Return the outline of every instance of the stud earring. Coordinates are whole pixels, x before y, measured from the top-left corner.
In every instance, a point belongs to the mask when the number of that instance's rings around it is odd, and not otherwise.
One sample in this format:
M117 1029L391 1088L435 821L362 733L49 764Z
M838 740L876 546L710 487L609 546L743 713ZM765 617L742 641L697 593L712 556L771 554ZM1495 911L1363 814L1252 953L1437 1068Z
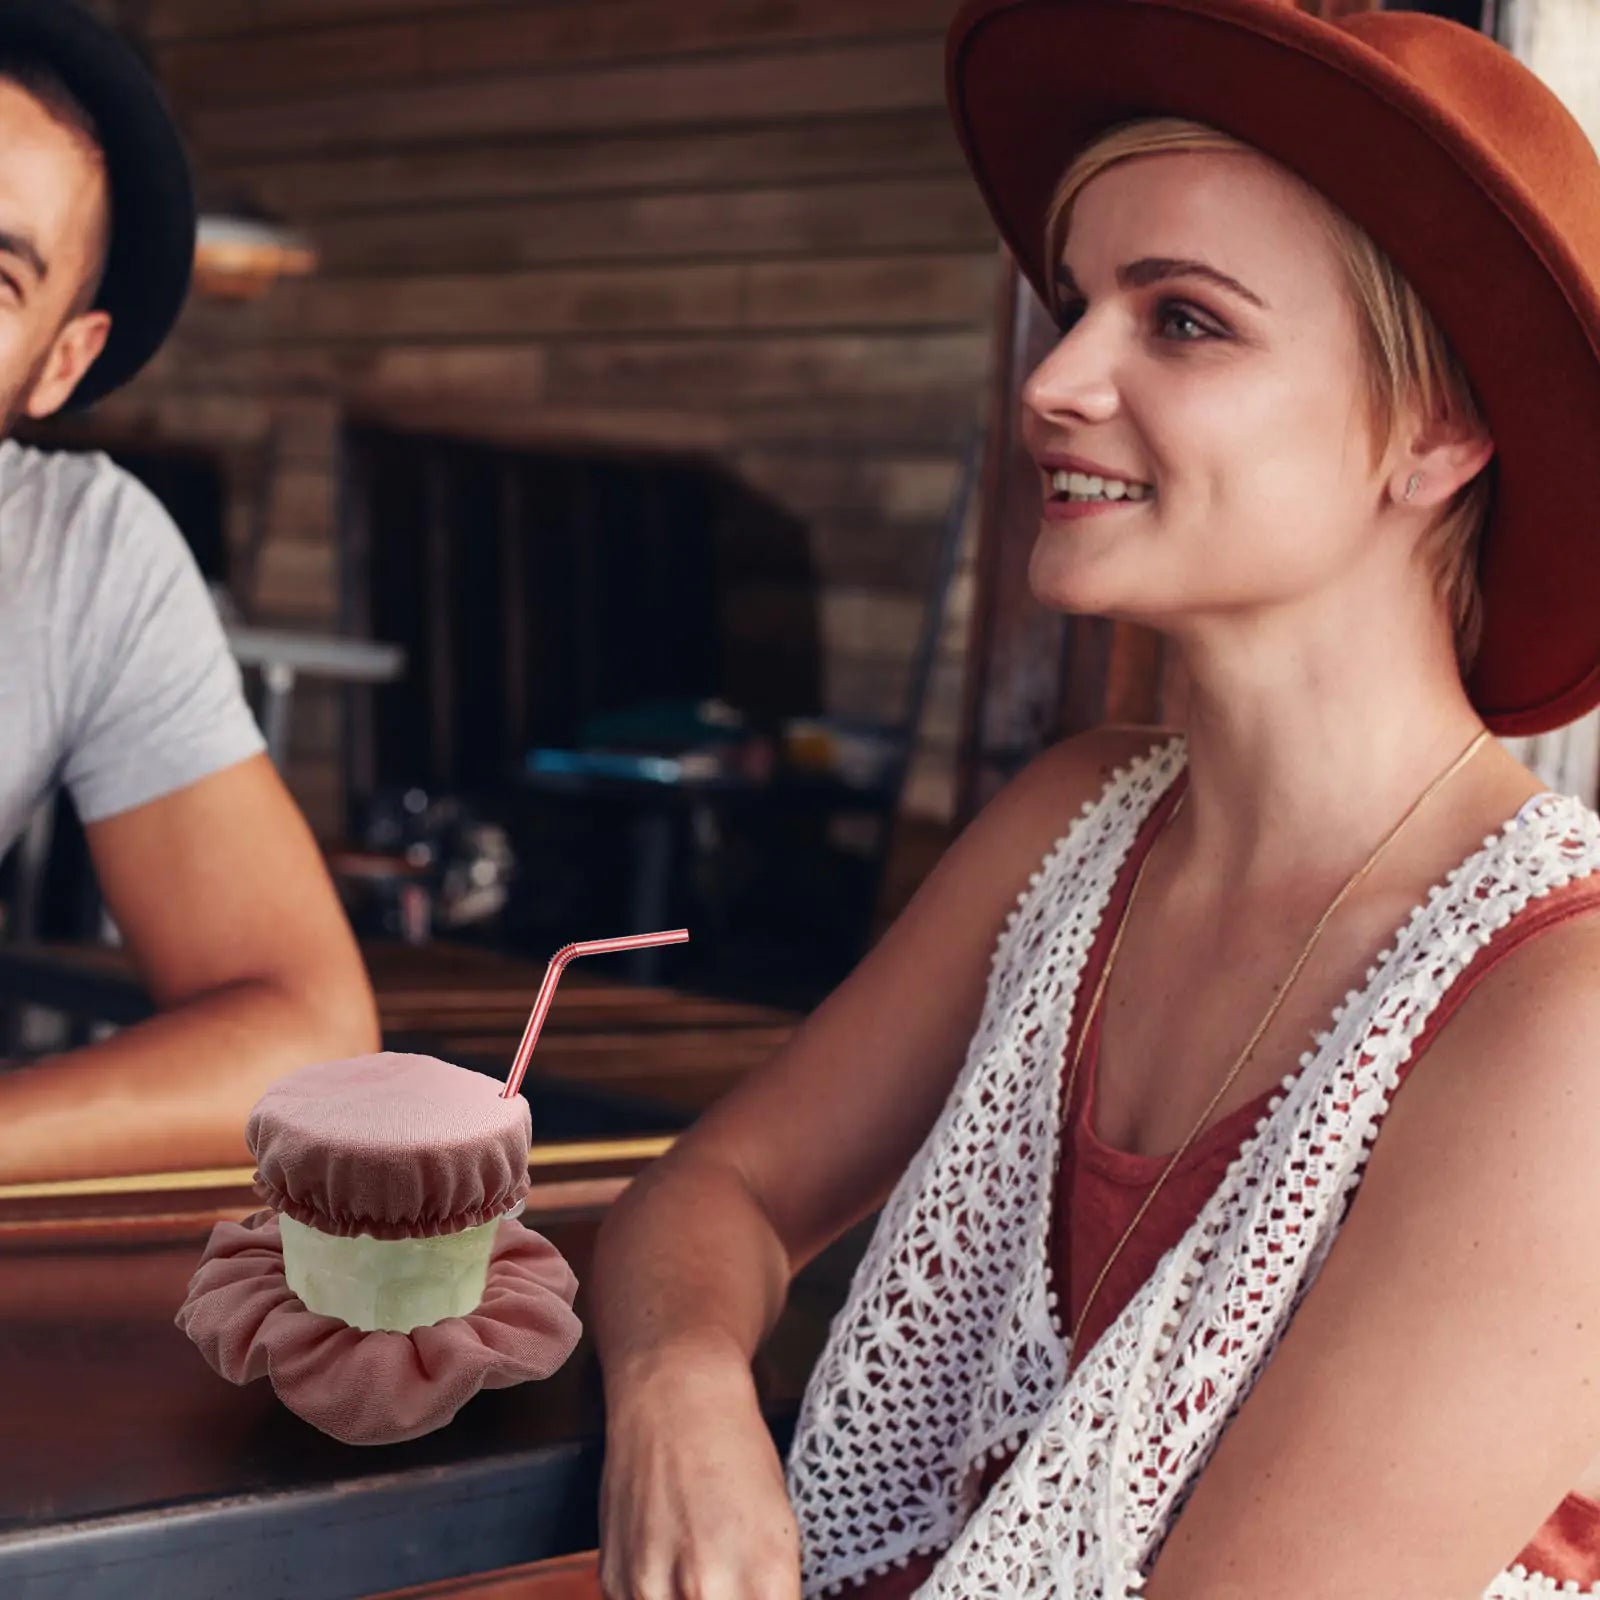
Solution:
M1413 472L1409 477L1403 492L1403 499L1408 502L1413 498L1422 481L1422 475Z

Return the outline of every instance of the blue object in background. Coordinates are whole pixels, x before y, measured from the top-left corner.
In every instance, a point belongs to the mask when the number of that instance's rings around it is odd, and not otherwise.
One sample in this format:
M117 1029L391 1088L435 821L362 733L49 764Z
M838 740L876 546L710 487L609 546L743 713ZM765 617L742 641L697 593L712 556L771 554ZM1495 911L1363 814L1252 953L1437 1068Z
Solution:
M677 758L614 751L537 748L527 753L526 766L529 773L607 777L675 784L684 781L684 763Z

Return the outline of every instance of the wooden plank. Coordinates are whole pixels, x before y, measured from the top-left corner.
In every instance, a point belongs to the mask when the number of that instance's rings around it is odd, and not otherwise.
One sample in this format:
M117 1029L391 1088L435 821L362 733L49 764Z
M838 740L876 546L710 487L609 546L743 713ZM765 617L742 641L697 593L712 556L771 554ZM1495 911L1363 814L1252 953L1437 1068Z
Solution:
M257 444L264 440L272 426L272 407L264 399L235 397L227 401L213 414L197 415L192 403L174 404L170 398L155 391L147 375L102 401L89 414L71 413L55 416L21 430L27 440L42 439L66 448L103 448L107 445L135 445L143 440L200 440L220 448Z
M132 448L154 444L181 444L216 450L220 455L263 446L270 438L277 462L286 465L330 464L333 457L338 426L337 406L330 400L311 397L256 395L220 395L198 407L191 396L171 394L147 371L131 384L100 402L90 412L59 415L30 428L29 437L47 438L69 448Z
M286 783L317 841L327 843L343 837L346 829L344 779L340 764L326 759L313 761L291 761L284 776ZM301 620L328 625L334 619L321 617L298 618L290 614L284 620Z
M923 605L919 598L895 591L856 588L810 589L789 585L744 584L729 595L728 631L731 638L755 643L811 637L819 643L825 659L846 656L901 662L910 658L921 628Z
M925 108L941 104L943 89L942 38L685 60L666 73L656 64L632 64L326 96L266 107L216 107L197 110L187 119L191 137L203 160L268 154L311 153L523 134L725 125Z
M920 590L932 571L940 532L938 522L888 523L866 515L815 518L781 536L769 517L753 517L736 510L726 517L718 546L718 580L729 585L756 583L824 584L857 587Z
M855 721L893 727L903 721L907 707L909 661L888 661L880 657L834 656L825 663L824 688L828 714ZM958 730L960 685L965 667L962 659L952 656L935 665L919 738L953 750Z
M237 38L205 39L159 45L153 55L156 74L173 103L180 108L251 104L349 87L418 81L426 76L425 40L455 23L471 23L473 15L359 23L265 33L242 44Z
M840 394L822 399L801 395L741 407L728 417L733 449L773 445L800 449L880 447L886 449L928 448L961 449L978 423L984 399L980 384L930 390L894 396Z
M290 159L207 165L215 180L284 215L304 219L335 213L577 193L656 192L778 185L831 179L964 173L965 167L945 110L932 107L864 116L708 132L585 135L356 154L327 159Z
M444 940L417 947L390 940L365 940L361 951L376 989L383 1026L398 1026L419 1012L452 1016L502 1014L506 1025L520 1028L546 971L545 958L526 958ZM649 1032L692 1024L698 1027L791 1026L799 1019L791 1012L760 1004L719 999L667 988L619 981L621 956L592 957L566 971L545 1026L556 1032L605 1026ZM126 957L101 958L127 967Z
M270 541L260 549L253 602L264 611L299 616L331 616L337 612L338 552L334 544L281 539Z
M429 452L423 461L424 497L423 563L428 592L424 604L424 641L422 669L426 675L429 736L427 751L430 783L437 791L449 788L455 768L458 736L456 614L453 582L453 548L459 511L452 464L438 452Z
M493 520L499 597L497 622L503 655L500 683L504 706L497 730L502 771L510 772L533 741L529 733L535 653L529 631L539 625L531 614L529 580L533 564L529 535L531 513L528 474L522 463L503 457L495 466L496 515Z
M674 0L588 0L584 5L532 6L522 3L381 20L284 29L260 35L242 49L235 38L167 43L156 52L157 73L177 102L190 106L239 105L382 85L389 86L646 57L672 58L701 52L934 32L948 20L948 8L938 0L874 0L870 8L852 0Z
M508 403L548 400L551 392L548 350L537 344L498 345L381 346L371 350L329 352L341 391L357 403L426 397L435 401L456 396L474 396L486 400L498 393Z
M632 1031L563 1033L540 1039L531 1071L544 1080L612 1086L624 1081L633 1089L641 1089L659 1079L670 1077L681 1081L696 1075L736 1076L762 1064L787 1043L795 1029L789 1027L699 1030L687 1028L643 1037ZM510 1061L520 1040L521 1029L501 1035L476 1034L444 1036L449 1059L486 1054Z
M583 1033L629 1033L644 1051L653 1048L652 1042L689 1028L723 1031L732 1036L749 1030L793 1029L799 1018L775 1008L641 986L614 984L570 998L560 991L540 1039ZM384 1035L447 1031L458 1040L477 1035L521 1035L544 973L531 965L525 982L502 994L448 993L425 989L417 994L397 994L383 986L382 974L373 973ZM639 998L632 1004L625 998L630 992Z
M291 747L296 758L337 759L341 753L344 725L344 686L323 678L303 677L296 682L291 729Z
M862 658L836 655L825 661L823 682L825 710L827 715L855 722L886 727L897 725L905 718L911 659L887 660L879 656Z
M716 256L857 255L914 250L974 252L993 248L993 227L974 185L964 177L934 177L739 191L566 198L324 218L313 230L325 274L333 277L360 273L479 272L571 262L590 264L638 258L700 260Z
M619 1095L699 1112L722 1096L749 1073L762 1067L788 1041L793 1029L679 1032L645 1040L634 1034L576 1034L541 1040L530 1074L549 1083L580 1084ZM443 1035L438 1050L445 1059L490 1058L509 1061L514 1054L521 1034L509 1031L503 1035Z
M194 347L181 339L170 340L137 385L122 395L159 437L203 436L209 419L233 414L265 415L281 405L348 406L355 417L395 427L529 447L586 446L707 452L753 445L808 448L878 444L887 449L959 448L979 413L982 341L941 336L927 363L941 369L895 386L892 371L873 377L866 393L852 388L851 368L871 363L874 346L885 360L897 359L904 345L927 341L829 337L815 355L824 383L787 384L771 372L771 340L697 341L682 363L672 362L663 341L642 341L636 371L651 379L651 387L603 382L605 369L617 366L626 345L606 342L583 361L584 393L553 393L543 374L548 348L531 344L481 353L447 347L404 347L394 364L346 353L342 363L328 346ZM688 364L691 388L660 387L663 365L680 372ZM743 351L744 373L719 372L718 359ZM783 339L776 357L800 365L806 352ZM442 372L453 380L441 390L433 385Z
M920 337L908 335L834 335L688 340L593 341L549 346L548 392L578 403L648 394L670 394L735 403L835 394L919 394L934 388L960 389L979 381L987 363L988 340L979 334L951 333Z
M941 759L948 759L952 769L960 733L961 687L965 671L965 661L953 656L939 662L933 671L918 730L919 739L941 750Z
M158 392L178 405L196 406L195 393L205 393L207 405L220 395L274 400L313 393L323 398L332 394L338 370L327 348L308 346L261 347L187 338L170 338L146 366L139 381L151 392Z
M587 1553L505 1568L468 1578L450 1580L369 1596L366 1600L602 1600L597 1571L598 1552Z
M745 268L724 264L479 274L318 278L283 285L271 298L270 312L254 336L280 340L354 339L371 342L425 338L712 329L738 325Z
M695 411L663 405L656 410L626 401L588 406L518 402L500 404L490 392L445 396L414 394L366 396L352 408L357 419L391 428L508 447L541 450L615 450L707 454L724 448L729 436L729 418L725 409Z
M910 659L922 630L926 598L899 590L839 587L820 591L816 598L824 646L830 658L853 656L895 660ZM959 617L945 621L944 643L958 636Z
M206 393L314 386L361 406L390 402L476 401L479 405L534 406L559 403L581 409L613 403L634 407L657 399L709 411L725 405L864 395L919 397L935 390L966 392L980 380L987 363L987 340L979 333L789 334L742 337L604 338L546 343L508 340L483 344L397 344L377 346L276 345L200 348L180 340L169 343L152 362L167 389Z
M561 268L528 272L307 279L282 285L233 324L239 341L344 339L365 341L556 334L564 336L631 331L650 333L817 327L938 328L981 326L992 294L992 251L978 255L874 257L852 260Z
M982 250L966 254L881 257L857 260L758 263L746 268L744 320L750 327L853 326L985 327L994 291L994 250L988 240Z
M945 513L959 477L960 463L945 455L887 456L881 454L803 453L792 451L750 451L734 455L730 464L743 480L764 495L803 518L832 517L836 522L858 515L865 524L860 534L877 524L937 522Z
M943 827L953 827L956 799L956 767L954 753L919 751L913 761L902 796L900 813L904 816L934 822Z
M803 538L786 541L767 536L726 537L721 542L717 564L722 582L738 583L782 580L883 588L917 588L931 575L940 533L939 523L932 521L894 523L856 516L844 518L814 518L806 524Z
M931 581L942 532L940 522L931 520L903 522L861 516L830 517L824 515L807 524L809 563L819 582L874 588L903 588L920 592Z
M308 544L333 544L337 537L337 479L331 463L278 464L267 485L266 535L269 542L286 541Z
M596 446L628 450L715 455L753 443L811 449L833 443L853 449L876 444L885 449L960 448L972 424L976 397L966 388L896 396L830 395L732 406L694 396L630 396L607 403L499 403L493 395L370 397L355 407L362 418L397 428L531 449L584 449Z
M146 36L154 41L258 32L274 28L413 13L421 9L432 11L463 11L483 5L483 0L146 0L141 7L141 20ZM531 0L531 3L551 3L551 0Z

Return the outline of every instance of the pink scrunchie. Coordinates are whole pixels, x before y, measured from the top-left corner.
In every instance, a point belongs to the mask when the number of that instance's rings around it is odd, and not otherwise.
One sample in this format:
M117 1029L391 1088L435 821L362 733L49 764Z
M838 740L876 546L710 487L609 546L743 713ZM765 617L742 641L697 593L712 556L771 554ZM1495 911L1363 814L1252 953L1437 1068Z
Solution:
M216 1222L176 1321L216 1372L237 1385L267 1375L282 1403L312 1425L347 1444L370 1445L408 1440L444 1426L479 1389L504 1387L552 1376L572 1353L582 1326L571 1309L578 1281L551 1243L514 1219L503 1220L495 1236L483 1300L473 1312L404 1333L358 1330L335 1318L309 1311L287 1286L277 1213L263 1210L240 1222Z

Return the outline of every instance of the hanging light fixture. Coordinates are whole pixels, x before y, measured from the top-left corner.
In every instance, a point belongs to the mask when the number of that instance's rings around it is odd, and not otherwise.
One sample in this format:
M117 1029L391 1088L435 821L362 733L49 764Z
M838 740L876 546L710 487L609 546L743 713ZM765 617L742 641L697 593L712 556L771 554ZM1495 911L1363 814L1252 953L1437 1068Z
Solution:
M266 218L232 211L206 211L199 217L194 284L198 293L216 298L248 300L260 297L281 277L308 275L317 267L317 253L307 238L298 231Z

